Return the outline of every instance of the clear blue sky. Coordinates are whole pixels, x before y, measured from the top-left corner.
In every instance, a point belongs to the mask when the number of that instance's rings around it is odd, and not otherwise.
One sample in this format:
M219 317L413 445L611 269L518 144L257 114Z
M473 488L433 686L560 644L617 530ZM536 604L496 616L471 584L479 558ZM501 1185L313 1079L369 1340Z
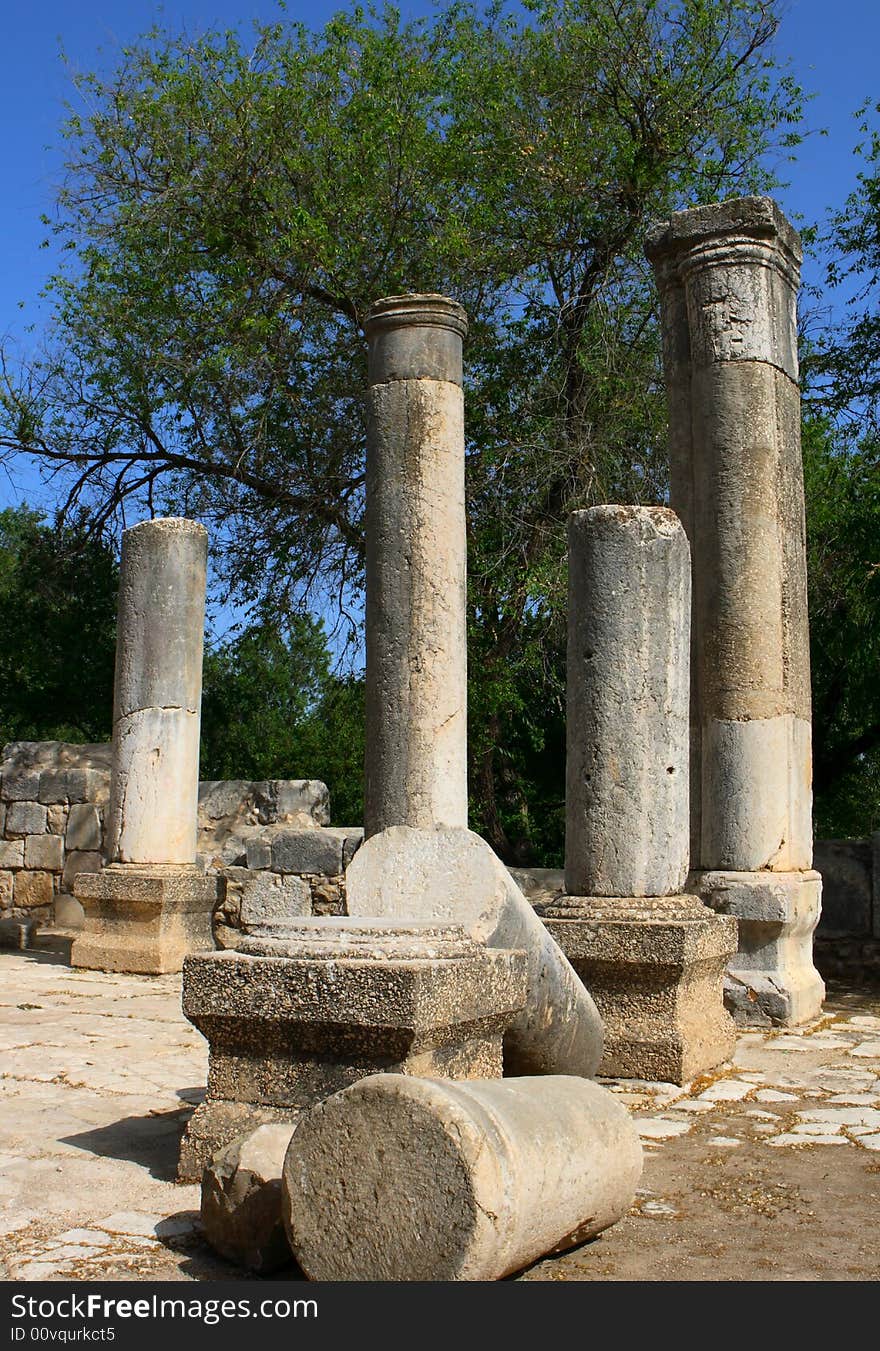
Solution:
M113 68L120 48L159 19L168 28L184 27L191 33L279 17L274 0L169 0L163 7L123 0L19 0L4 7L4 47L0 65L0 125L3 129L0 278L0 333L24 337L28 321L39 327L42 316L37 296L51 259L39 244L45 234L39 214L49 211L60 174L59 128L71 90L70 72L59 55L62 46L73 69ZM830 207L841 205L854 184L857 166L852 153L857 137L853 112L867 98L880 99L880 0L791 0L777 40L777 56L791 58L793 74L816 97L808 107L809 126L828 129L828 136L813 136L799 149L797 163L782 172L792 185L778 195L784 210L814 222ZM317 27L343 5L326 0L288 0L287 15ZM16 484L0 477L0 506L15 502L25 492L34 505L46 503L28 474ZM429 12L435 7L426 0L410 0L399 5L409 15ZM807 264L806 278L819 279Z

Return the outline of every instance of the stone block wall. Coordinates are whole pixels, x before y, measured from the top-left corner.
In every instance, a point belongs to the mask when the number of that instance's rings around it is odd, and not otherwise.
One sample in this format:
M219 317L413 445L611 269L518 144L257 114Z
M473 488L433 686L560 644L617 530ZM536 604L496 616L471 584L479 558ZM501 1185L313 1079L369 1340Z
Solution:
M199 859L207 871L221 872L227 880L226 895L218 911L216 929L220 946L235 946L235 934L254 917L287 907L287 913L340 913L344 908L343 871L363 835L358 828L331 828L328 788L318 780L234 781L204 781L199 788ZM73 877L80 871L100 871L106 860L105 816L109 801L111 750L110 744L75 745L59 742L11 742L4 747L0 761L0 919L31 920L77 928L83 911L72 895Z
M220 948L236 948L242 934L259 929L266 924L312 915L341 915L346 913L344 872L363 839L363 829L351 827L326 827L320 830L268 830L248 842L245 867L224 867L225 890L215 914L215 941Z
M823 877L822 913L815 937L816 963L824 977L859 977L880 983L880 831L869 838L848 840L840 839L815 841L814 864Z
M53 917L58 897L71 892L74 875L82 871L93 871L102 867L104 843L104 813L109 797L110 747L101 745L75 746L58 742L12 742L4 747L0 764L0 915L46 921Z

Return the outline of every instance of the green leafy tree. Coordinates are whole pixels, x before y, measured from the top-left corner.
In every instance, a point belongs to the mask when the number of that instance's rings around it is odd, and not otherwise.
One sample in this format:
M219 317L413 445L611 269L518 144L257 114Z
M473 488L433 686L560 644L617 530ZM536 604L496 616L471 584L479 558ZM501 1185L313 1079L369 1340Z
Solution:
M810 623L813 688L815 820L817 836L858 836L880 828L880 439L867 435L854 444L826 417L813 416L805 421L804 450L808 534Z
M118 570L113 546L88 530L86 521L46 524L39 513L23 507L0 512L0 744L13 739L55 739L83 742L108 740L111 732Z
M363 682L333 676L323 625L309 616L295 615L286 619L261 614L236 635L206 653L203 676L201 778L210 779L319 778L329 785L334 820L357 825L362 818L363 743Z
M640 248L648 223L677 207L770 186L766 154L798 141L800 91L772 62L777 0L532 0L526 6L443 4L429 20L404 23L394 9L339 14L319 34L286 23L264 27L250 47L229 33L192 42L159 34L129 50L113 78L80 81L89 111L68 121L69 165L54 228L70 265L48 283L56 314L54 346L22 372L7 355L0 447L71 475L71 491L108 520L127 497L199 517L214 527L215 548L230 591L290 608L315 592L346 609L363 586L365 312L377 297L409 290L445 291L463 302L472 320L467 352L472 797L475 821L502 855L524 859L545 847L527 803L554 752L561 689L564 523L569 510L597 500L660 501L665 488L664 416L653 293Z
M880 105L868 104L859 112L858 182L843 207L830 213L827 225L817 233L827 264L827 284L847 295L843 318L814 334L802 357L805 392L804 450L812 660L816 831L818 835L862 835L880 828L880 307Z

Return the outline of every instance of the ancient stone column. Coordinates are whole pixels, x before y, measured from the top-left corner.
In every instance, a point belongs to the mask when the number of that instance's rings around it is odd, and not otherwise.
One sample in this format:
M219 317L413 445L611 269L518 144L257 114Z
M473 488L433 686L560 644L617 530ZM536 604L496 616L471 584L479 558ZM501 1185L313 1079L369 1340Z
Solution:
M366 747L365 832L368 837L390 826L467 826L466 546L462 364L462 342L468 327L463 309L440 295L407 295L380 300L372 307L365 324L369 345L368 429L366 503Z
M727 1059L733 1048L735 1030L723 1006L723 967L736 946L736 924L717 917L696 898L682 894L688 874L688 834L690 558L686 534L675 513L662 507L599 506L572 514L569 523L569 636L568 641L565 896L539 909L549 929L594 997L605 1025L605 1051L599 1074L683 1082Z
M571 514L568 530L569 552L565 882L568 895L630 897L681 894L688 874L688 816L690 565L687 537L674 512L661 508L605 505Z
M313 1280L457 1281L502 1279L539 1258L586 1241L620 1219L631 1205L642 1169L642 1150L632 1119L610 1092L587 1080L569 1075L456 1083L379 1074L336 1094L304 1115L289 1144L282 1173L282 1213L292 1247L304 1271Z
M811 958L811 934L818 918L821 880L811 868L811 709L796 314L801 248L799 238L772 200L745 198L680 212L650 234L645 248L656 270L663 311L664 356L670 399L671 504L679 510L690 537L693 560L693 707L695 755L692 780L694 889L711 905L740 919L740 951L729 971L728 998L739 1021L797 1023L817 1014L825 991Z
M196 858L200 714L208 536L204 527L188 519L146 520L126 531L122 541L114 700L113 750L108 850L109 862L193 864Z
M73 944L73 965L149 973L178 970L186 952L212 946L210 920L217 884L196 869L201 681L208 535L203 526L183 518L147 520L124 532L121 559L114 700L113 749L107 853L110 867L99 874L79 873L74 892L87 910L83 933Z

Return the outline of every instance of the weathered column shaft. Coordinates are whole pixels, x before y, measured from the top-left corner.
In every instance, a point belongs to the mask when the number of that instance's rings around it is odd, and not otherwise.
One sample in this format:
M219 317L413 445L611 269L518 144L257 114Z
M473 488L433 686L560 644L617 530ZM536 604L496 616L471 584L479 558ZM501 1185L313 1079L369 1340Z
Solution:
M124 532L122 548L115 683L109 846L110 862L192 865L196 856L201 685L206 585L207 533L203 526L183 518L147 520Z
M694 867L735 870L809 868L811 860L811 775L809 655L796 327L796 300L801 252L797 234L769 199L749 198L680 213L648 240L663 298L666 372L670 391L671 499L690 533L694 562L694 695L700 734L700 776L693 785L700 828Z
M718 917L694 897L683 895L689 869L689 723L691 572L688 539L676 514L665 508L604 505L573 513L569 521L569 576L565 895L538 908L547 928L595 999L606 1031L600 1074L684 1082L726 1060L734 1046L733 1026L723 1007L723 969L736 944L736 925Z
M366 724L365 835L370 836L390 826L467 826L466 542L462 368L462 341L468 327L462 307L441 296L415 295L389 298L374 305L366 321L369 350L367 477Z
M798 236L774 203L768 198L745 198L680 212L650 234L645 249L656 270L662 304L666 377L669 395L671 495L690 535L694 571L693 634L692 887L717 911L737 917L740 949L728 972L726 998L740 1023L798 1023L819 1012L825 988L811 961L810 938L819 914L821 879L812 871L810 671L796 314L801 248Z
M565 880L568 895L638 897L682 893L688 871L688 832L690 556L686 534L673 512L662 508L602 506L574 513L569 520L569 605Z
M631 1205L642 1168L642 1151L632 1119L610 1092L586 1080L569 1075L456 1083L380 1074L332 1096L303 1116L288 1146L282 1173L282 1210L292 1249L312 1280L498 1280L544 1255L587 1240L620 1219Z

